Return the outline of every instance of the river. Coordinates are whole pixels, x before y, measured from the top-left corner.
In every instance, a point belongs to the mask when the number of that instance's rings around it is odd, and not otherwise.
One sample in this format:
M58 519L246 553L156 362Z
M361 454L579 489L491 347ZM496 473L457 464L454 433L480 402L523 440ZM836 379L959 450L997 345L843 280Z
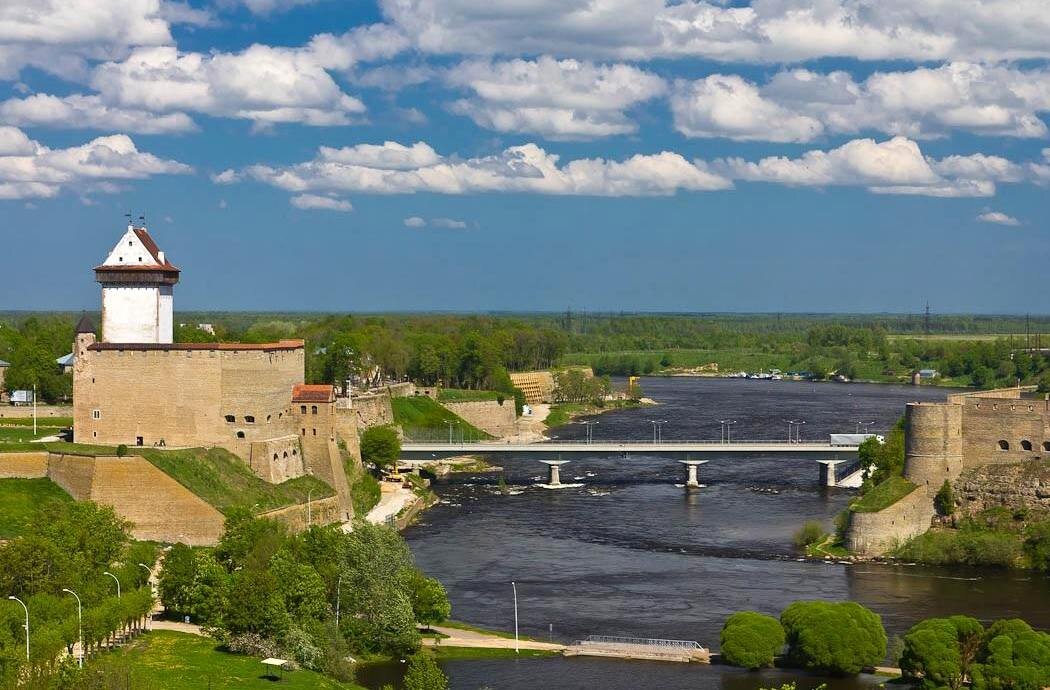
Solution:
M705 487L689 495L682 489L683 467L673 459L633 454L627 458L576 455L562 470L562 480L583 486L551 490L535 486L546 474L536 458L498 456L512 495L501 495L495 474L455 475L435 486L443 501L404 533L420 567L447 587L455 618L486 627L513 629L512 580L517 583L521 633L565 642L591 634L690 639L715 648L724 618L744 608L774 615L798 599L854 600L879 612L891 637L924 617L965 613L984 620L1021 615L1037 627L1050 628L1050 579L1025 573L799 561L790 537L805 520L817 519L828 525L854 494L848 490L819 488L816 458L781 453L764 455L709 454L699 476ZM885 432L902 415L905 401L944 399L946 390L886 385L686 378L646 378L642 390L660 406L609 412L594 418L594 439L652 439L651 419L666 420L661 429L663 439L720 438L720 420L732 419L733 439L786 439L788 419L803 420L801 439L826 439L829 433L855 431L857 421L873 422L872 431ZM601 688L608 690L649 687L748 690L798 677L787 672L744 674L728 668L588 659L545 659L453 661L443 665L454 689ZM561 439L585 438L585 426L574 423L551 430ZM371 669L360 680L374 688L394 671ZM834 680L830 690L855 690L874 679ZM800 690L828 680L800 676Z

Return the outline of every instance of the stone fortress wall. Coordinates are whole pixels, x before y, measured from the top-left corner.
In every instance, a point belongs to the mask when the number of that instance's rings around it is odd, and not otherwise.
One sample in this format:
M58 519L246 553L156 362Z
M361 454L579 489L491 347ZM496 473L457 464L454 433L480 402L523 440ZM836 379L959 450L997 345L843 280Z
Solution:
M496 437L501 437L514 434L516 427L516 412L513 398L507 398L501 403L495 400L481 401L449 402L441 402L442 406L465 420L474 426Z
M951 394L944 403L914 402L906 406L905 478L917 485L917 490L896 504L876 513L852 513L846 539L851 549L863 555L881 555L897 543L927 531L934 515L933 498L946 480L974 499L965 501L974 513L989 502L980 489L982 481L998 474L979 471L990 466L1002 466L1000 473L1010 474L1016 466L1021 471L1050 456L1050 398L1036 399L1029 396L1035 387L1015 387L1002 389ZM1032 493L1043 492L1040 479ZM1049 480L1045 492L1050 497Z

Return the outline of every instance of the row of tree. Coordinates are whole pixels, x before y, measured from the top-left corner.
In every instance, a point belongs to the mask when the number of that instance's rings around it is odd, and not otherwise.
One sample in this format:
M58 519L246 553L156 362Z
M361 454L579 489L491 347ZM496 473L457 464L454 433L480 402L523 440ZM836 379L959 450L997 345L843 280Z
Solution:
M0 687L14 687L16 679L30 679L44 688L57 676L66 676L75 688L76 671L70 667L73 645L82 635L86 655L107 644L116 633L141 628L154 603L148 583L148 571L138 563L152 564L157 550L151 545L130 540L128 524L116 516L112 509L89 502L55 502L43 506L26 533L0 546L0 661ZM30 659L25 660L25 609L7 596L15 596L25 602L29 612L31 636ZM81 627L76 598L64 590L75 592L83 604ZM120 582L120 597L116 588L114 577Z
M160 581L160 596L167 610L200 623L233 651L294 659L301 666L347 680L353 675L346 657L377 654L403 657L419 649L420 637L416 625L442 622L450 613L449 601L441 584L415 568L407 545L394 529L357 522L348 534L335 527L317 527L293 536L278 522L252 517L247 511L234 511L227 519L225 533L215 549L194 549L176 544L165 558Z
M1039 690L1050 685L1050 634L1033 630L1026 622L1018 619L999 620L986 628L977 620L964 616L922 620L904 635L899 662L904 677L924 688L959 690L969 681L975 690ZM799 601L792 604L777 618L750 611L736 613L727 619L721 633L721 655L726 663L752 669L770 667L781 653L788 664L815 671L852 675L883 662L887 652L887 636L878 615L854 602Z

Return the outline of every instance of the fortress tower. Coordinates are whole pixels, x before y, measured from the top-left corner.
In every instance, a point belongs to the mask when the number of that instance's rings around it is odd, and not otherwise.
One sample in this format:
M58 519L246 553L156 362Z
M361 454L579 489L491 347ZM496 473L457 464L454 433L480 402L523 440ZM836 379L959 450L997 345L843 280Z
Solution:
M170 263L144 227L129 225L126 232L101 265L95 268L96 280L102 285L102 343L167 344L173 343L173 286L179 282L179 269Z

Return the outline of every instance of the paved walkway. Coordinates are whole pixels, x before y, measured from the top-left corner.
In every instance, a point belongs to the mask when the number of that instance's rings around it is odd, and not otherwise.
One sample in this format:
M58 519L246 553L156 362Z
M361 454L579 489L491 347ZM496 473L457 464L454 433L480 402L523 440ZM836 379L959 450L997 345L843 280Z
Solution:
M207 637L200 626L195 624L166 620L152 620L149 625L149 630L166 630L186 633L204 637Z
M499 649L515 649L515 640L486 633L443 626L432 626L433 630L447 636L447 638L436 640L432 638L424 638L423 645L432 646L442 646ZM562 652L566 649L565 645L521 639L516 645L521 649Z

